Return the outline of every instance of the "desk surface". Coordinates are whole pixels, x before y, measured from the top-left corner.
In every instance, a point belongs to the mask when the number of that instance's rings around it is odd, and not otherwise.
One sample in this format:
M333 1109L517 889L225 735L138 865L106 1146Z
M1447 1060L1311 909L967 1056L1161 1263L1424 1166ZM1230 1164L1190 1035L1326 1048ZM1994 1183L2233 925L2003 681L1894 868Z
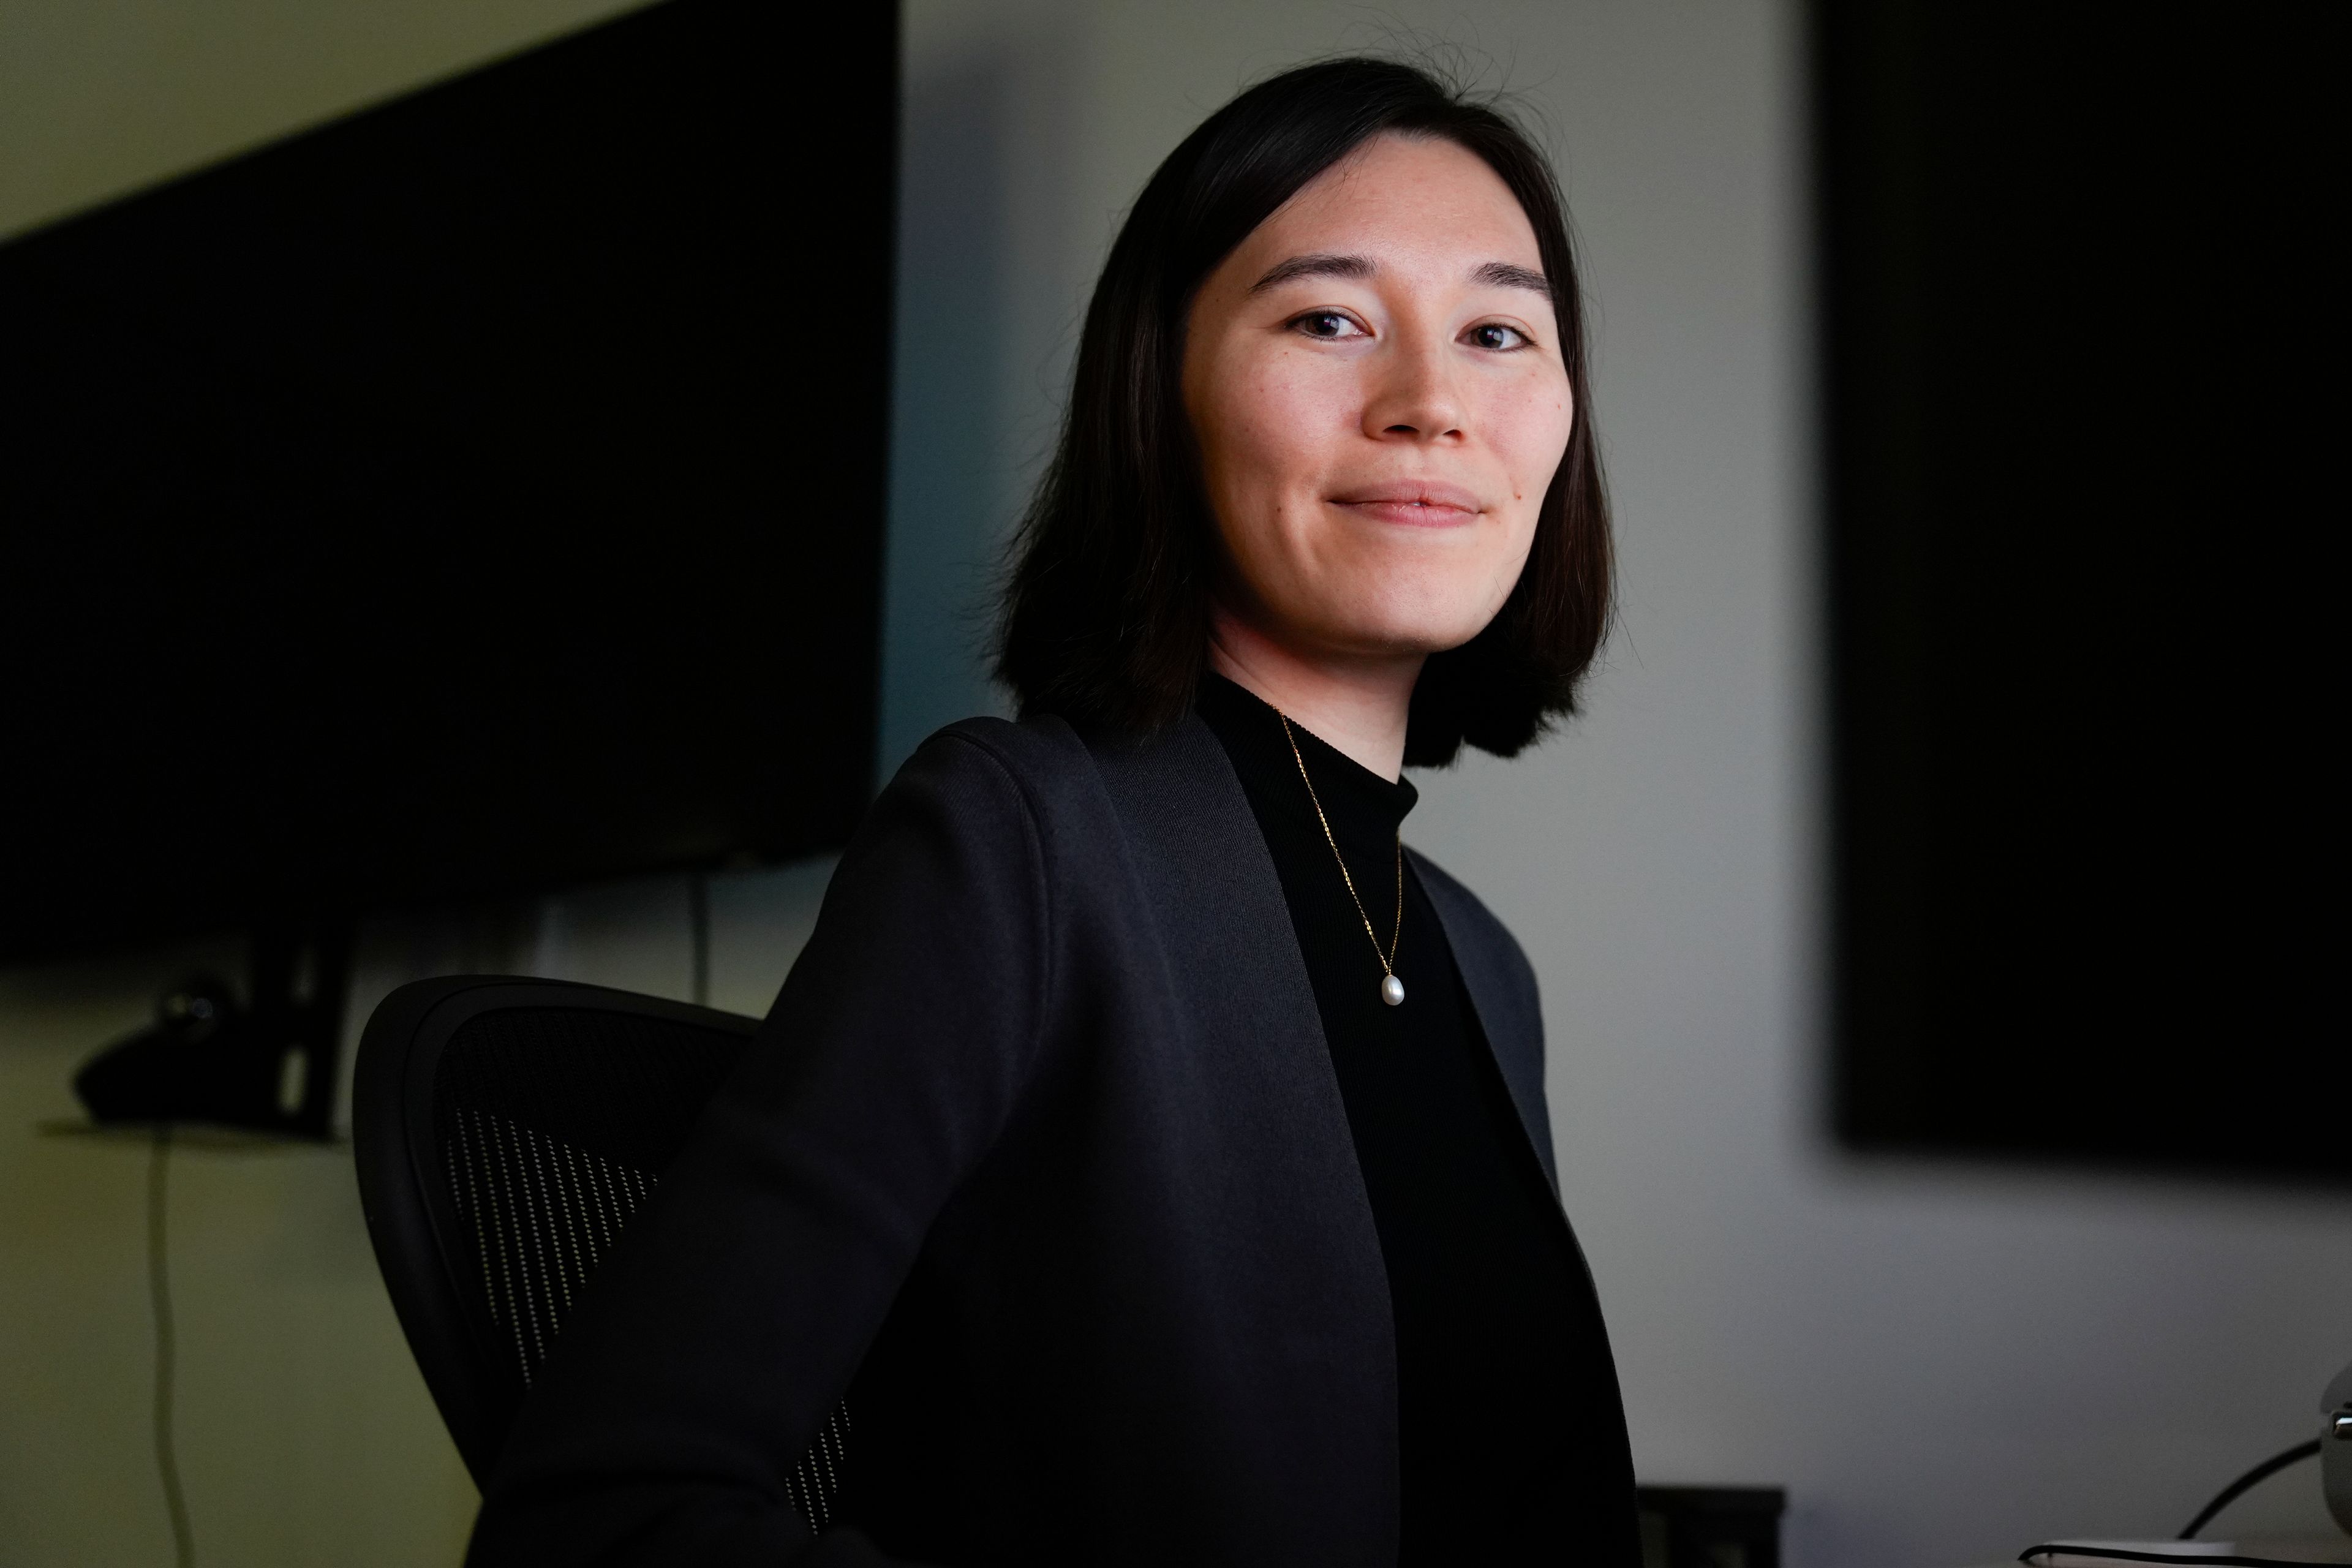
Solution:
M2192 1542L2129 1542L2083 1538L2071 1543L2146 1552L2160 1556L2205 1557L2226 1555L2266 1557L2286 1562L2323 1564L2352 1564L2352 1537L2251 1537ZM2129 1568L2114 1559L2072 1555L2062 1552L2036 1559L2037 1568ZM2014 1557L1998 1564L1985 1564L1982 1568L2016 1568Z

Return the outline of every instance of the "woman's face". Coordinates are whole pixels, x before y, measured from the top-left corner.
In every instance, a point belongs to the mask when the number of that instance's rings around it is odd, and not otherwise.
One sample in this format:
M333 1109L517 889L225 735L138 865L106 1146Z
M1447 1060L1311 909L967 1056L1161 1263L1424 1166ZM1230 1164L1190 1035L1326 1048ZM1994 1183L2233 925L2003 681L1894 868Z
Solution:
M1514 197L1484 161L1451 142L1381 135L1319 176L1257 227L1204 282L1191 313L1181 384L1223 553L1218 607L1300 656L1377 659L1434 653L1469 641L1504 605L1528 555L1541 500L1565 451L1575 410L1534 231Z

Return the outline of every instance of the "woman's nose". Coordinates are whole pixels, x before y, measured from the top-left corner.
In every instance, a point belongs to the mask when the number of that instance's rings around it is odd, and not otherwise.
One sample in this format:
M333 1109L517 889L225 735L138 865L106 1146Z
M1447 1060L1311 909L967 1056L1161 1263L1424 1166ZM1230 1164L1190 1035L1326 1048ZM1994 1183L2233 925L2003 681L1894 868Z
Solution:
M1374 360L1374 381L1363 411L1363 433L1376 439L1429 442L1462 439L1465 410L1454 386L1447 343L1427 341L1415 333L1412 339L1395 341L1388 353Z

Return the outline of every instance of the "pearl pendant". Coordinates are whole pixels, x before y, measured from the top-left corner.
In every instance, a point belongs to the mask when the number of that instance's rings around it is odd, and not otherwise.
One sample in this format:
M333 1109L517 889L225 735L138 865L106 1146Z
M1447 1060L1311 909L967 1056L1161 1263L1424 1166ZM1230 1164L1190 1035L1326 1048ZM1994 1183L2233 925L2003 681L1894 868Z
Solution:
M1404 988L1401 981L1392 973L1385 975L1381 984L1381 994L1383 1002L1390 1006L1400 1005L1404 999Z

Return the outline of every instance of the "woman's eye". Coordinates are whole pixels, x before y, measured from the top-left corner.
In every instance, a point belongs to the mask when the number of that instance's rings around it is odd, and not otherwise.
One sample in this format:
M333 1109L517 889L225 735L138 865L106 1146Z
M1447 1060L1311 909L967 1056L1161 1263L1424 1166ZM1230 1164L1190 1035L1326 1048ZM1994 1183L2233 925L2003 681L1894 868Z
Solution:
M1292 326L1310 337L1331 341L1362 334L1362 330L1353 318L1342 312L1327 310L1311 312L1295 320Z
M1486 323L1473 328L1467 335L1475 347L1496 351L1509 351L1527 346L1529 341L1524 333L1514 328L1497 323Z

